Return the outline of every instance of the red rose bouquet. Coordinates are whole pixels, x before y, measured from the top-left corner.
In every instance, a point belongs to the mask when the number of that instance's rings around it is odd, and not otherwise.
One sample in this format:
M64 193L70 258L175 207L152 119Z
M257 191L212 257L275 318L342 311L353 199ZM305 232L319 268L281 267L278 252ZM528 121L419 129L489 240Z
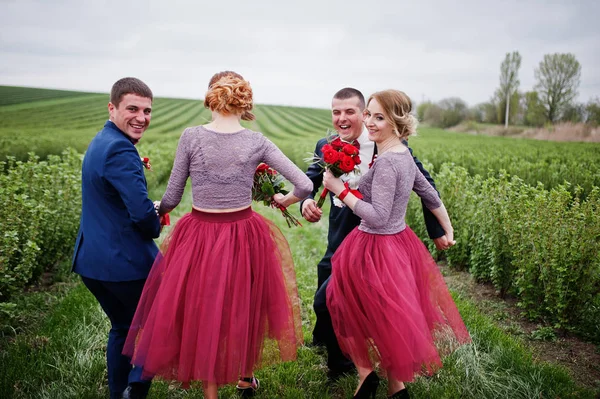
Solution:
M252 194L252 198L254 201L263 202L264 205L274 207L280 209L289 227L293 226L302 226L300 222L284 207L276 202L272 199L273 195L280 193L285 195L289 192L284 189L285 186L283 177L275 170L264 163L260 163L256 169L253 182Z
M326 144L322 147L323 158L321 163L324 168L328 168L335 177L339 177L344 174L354 171L361 162L359 155L359 149L357 146L347 143L342 142L340 138L336 136L330 143ZM317 205L320 209L323 205L329 191L325 188L322 192L317 202ZM351 191L358 197L362 198L356 189ZM346 183L347 188L348 183Z

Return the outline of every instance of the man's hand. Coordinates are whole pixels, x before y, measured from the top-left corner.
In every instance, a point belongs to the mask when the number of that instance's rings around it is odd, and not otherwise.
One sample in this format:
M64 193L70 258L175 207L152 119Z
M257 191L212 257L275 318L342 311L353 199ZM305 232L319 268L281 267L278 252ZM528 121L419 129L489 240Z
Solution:
M310 199L306 199L302 205L302 215L307 221L312 223L317 222L321 219L322 214L322 210L316 206L316 201Z
M448 237L448 235L444 235L444 236L437 238L433 239L435 245L437 249L438 250L443 251L441 250L446 250L456 244L456 243L453 239L453 237Z

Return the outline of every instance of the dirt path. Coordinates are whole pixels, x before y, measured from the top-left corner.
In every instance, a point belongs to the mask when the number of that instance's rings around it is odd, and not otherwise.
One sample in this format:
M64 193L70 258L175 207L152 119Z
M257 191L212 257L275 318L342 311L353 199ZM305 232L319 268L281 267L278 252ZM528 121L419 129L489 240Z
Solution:
M481 311L493 319L502 330L521 339L524 344L531 350L535 359L560 364L569 370L574 380L583 385L600 391L600 347L571 335L559 336L550 328L545 328L522 317L514 299L504 300L498 297L495 290L491 285L476 283L469 273L454 271L443 264L439 264L450 289L473 300Z

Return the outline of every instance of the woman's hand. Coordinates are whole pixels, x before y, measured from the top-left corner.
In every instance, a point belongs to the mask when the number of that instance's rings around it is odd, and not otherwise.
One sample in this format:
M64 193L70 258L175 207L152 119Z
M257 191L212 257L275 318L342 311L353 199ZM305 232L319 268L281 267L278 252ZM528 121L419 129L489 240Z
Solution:
M446 250L456 244L456 241L453 240L453 234L451 234L450 237L446 235L433 239L435 245L437 250Z
M455 245L456 243L453 236L453 229L451 226L445 228L445 235L442 236L433 240L437 249L440 250L446 250Z
M443 203L439 207L435 209L431 209L431 211L438 220L441 226L445 233L446 234L434 240L435 245L438 250L446 250L455 245L457 241L454 241L454 231L449 217L446 209Z
M453 233L453 229L449 229L449 231L446 231L446 235L448 242L448 248L456 244L456 242L454 239Z
M280 193L277 193L273 195L272 200L279 204L280 205L285 206L284 201L285 203L285 197L284 195Z
M323 184L325 188L337 195L341 193L345 188L344 184L340 178L334 177L332 173L327 169L324 174L323 179Z
M301 200L301 198L297 197L292 193L294 192L291 192L285 195L284 195L280 193L277 193L272 196L272 201L285 208L287 208L291 205L295 204Z

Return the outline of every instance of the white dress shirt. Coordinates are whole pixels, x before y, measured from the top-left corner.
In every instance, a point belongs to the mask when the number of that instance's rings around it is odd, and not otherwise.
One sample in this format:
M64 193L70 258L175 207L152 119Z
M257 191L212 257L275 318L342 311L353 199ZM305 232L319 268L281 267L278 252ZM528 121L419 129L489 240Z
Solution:
M341 175L340 178L343 182L348 182L350 189L357 189L361 177L368 172L370 163L372 159L374 150L374 143L368 139L368 131L364 130L357 139L360 145L359 156L361 160L361 164L358 165L360 171L355 171ZM342 207L346 205L335 196L333 201L335 206Z

